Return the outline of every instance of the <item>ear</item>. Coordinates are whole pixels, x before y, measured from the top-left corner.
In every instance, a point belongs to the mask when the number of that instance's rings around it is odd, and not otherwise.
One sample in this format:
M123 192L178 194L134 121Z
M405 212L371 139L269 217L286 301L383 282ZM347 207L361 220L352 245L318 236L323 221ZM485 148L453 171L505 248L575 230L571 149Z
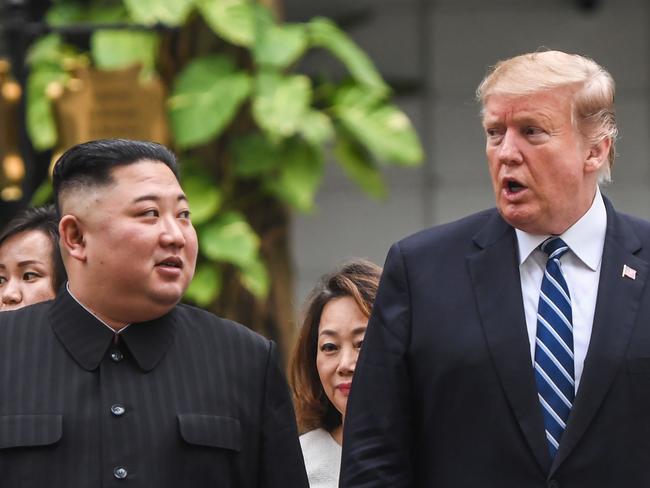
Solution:
M62 249L70 256L75 259L85 262L86 260L86 245L84 237L84 229L81 221L75 216L68 214L62 217L59 224L60 241Z
M598 172L604 164L609 164L608 157L612 142L610 138L607 137L590 147L585 163L585 173L591 173Z

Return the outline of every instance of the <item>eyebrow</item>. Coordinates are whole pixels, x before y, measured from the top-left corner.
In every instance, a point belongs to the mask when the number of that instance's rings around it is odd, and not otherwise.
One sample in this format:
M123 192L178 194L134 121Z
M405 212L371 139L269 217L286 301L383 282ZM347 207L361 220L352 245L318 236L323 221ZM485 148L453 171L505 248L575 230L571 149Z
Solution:
M351 334L354 335L358 335L365 332L367 328L367 326L361 326L363 327L358 327L352 330ZM319 335L334 336L340 335L338 333L332 330L328 329L324 329L319 334Z
M133 199L132 203L138 203L144 201L159 201L162 199L159 195L151 194L146 194L148 195L143 195L134 199ZM177 200L178 202L182 201L187 202L188 200L184 193L183 195L182 193L178 195Z
M41 265L45 266L47 264L42 261L38 260L25 260L17 263L19 267L24 267L32 265ZM0 267L1 269L5 269L8 267L4 264L0 262Z

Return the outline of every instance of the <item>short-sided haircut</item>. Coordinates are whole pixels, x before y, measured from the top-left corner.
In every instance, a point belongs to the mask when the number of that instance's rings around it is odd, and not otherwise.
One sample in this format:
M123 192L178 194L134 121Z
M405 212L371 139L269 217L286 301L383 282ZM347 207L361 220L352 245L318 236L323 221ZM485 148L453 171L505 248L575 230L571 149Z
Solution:
M55 163L53 174L53 184L55 201L58 211L61 212L61 196L70 190L79 189L85 190L94 187L106 186L113 182L111 172L115 167L128 165L146 160L163 163L172 171L178 181L179 179L178 166L174 154L163 145L152 142L118 139L104 139L86 142L72 147L65 152Z

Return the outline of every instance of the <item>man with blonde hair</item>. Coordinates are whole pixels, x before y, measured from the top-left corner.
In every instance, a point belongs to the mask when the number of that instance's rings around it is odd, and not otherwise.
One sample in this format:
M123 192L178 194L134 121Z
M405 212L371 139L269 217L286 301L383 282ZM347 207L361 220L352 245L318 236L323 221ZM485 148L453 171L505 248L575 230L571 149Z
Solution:
M598 184L609 180L617 131L614 107L614 82L606 70L590 59L553 50L520 55L496 64L478 87L489 169L497 207L408 237L391 247L356 372L345 424L341 487L482 487L546 487L597 488L650 486L650 383L650 330L643 319L650 314L650 293L645 286L650 256L650 223L616 212L609 201L601 195Z

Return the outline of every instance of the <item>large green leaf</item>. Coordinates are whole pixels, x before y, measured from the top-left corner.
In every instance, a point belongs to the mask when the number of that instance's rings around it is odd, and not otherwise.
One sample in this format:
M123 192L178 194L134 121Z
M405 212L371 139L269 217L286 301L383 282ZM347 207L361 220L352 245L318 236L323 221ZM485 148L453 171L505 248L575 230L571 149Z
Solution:
M131 16L134 21L142 24L149 25L160 23L168 25L179 25L183 23L196 2L196 0L123 0Z
M86 16L86 7L79 1L66 1L64 2L55 2L48 10L45 17L47 23L53 26L57 26L84 21Z
M256 177L263 174L267 174L279 165L281 160L279 148L260 133L256 133L232 139L231 147L233 155L233 170L235 175L244 178Z
M222 193L216 188L214 184L208 176L202 173L195 172L183 175L183 188L188 200L191 213L193 225L199 225L207 221L213 217L218 210L222 200Z
M154 72L158 45L158 35L152 32L136 31L99 30L91 36L91 53L96 66L101 69L120 69L135 64L140 64L143 69L143 74L147 75Z
M48 11L46 15L46 19L49 24L55 26L60 26L84 22L108 23L113 22L128 21L128 15L124 5L120 3L113 4L102 2L92 2L92 3L67 0L62 2L56 2Z
M360 49L352 39L329 19L318 17L309 22L308 26L312 45L326 49L339 59L346 67L354 79L360 84L380 93L387 93L389 89L371 60L364 51Z
M31 72L27 82L26 105L26 122L27 130L34 148L40 151L52 148L56 144L57 138L57 131L50 100L46 94L46 90L49 84L54 82L63 84L67 79L69 75L61 69L57 68L53 65L48 65L42 68L34 68Z
M222 285L222 280L221 275L213 263L203 263L198 265L193 279L185 293L185 297L191 300L200 306L207 306L217 297L220 292Z
M312 91L310 79L303 75L284 76L275 72L264 72L258 75L255 86L256 90L253 101L253 115L259 126L274 138L286 138L296 133L302 124L311 102Z
M330 140L334 135L334 130L333 125L329 117L322 112L315 110L309 110L304 116L300 132L305 139L316 146L321 146Z
M379 169L366 151L356 143L345 136L341 135L337 140L335 148L335 155L338 162L348 177L353 181L365 192L371 196L378 199L385 198L387 194L386 186L381 173Z
M271 66L279 69L283 69L296 61L304 52L308 43L308 39L305 26L300 24L286 25L273 25L262 31L254 44L254 58L257 64L261 66Z
M241 282L250 292L258 298L262 299L266 297L270 288L270 278L266 267L262 261L257 259L247 266L240 268L241 274Z
M230 59L219 54L193 60L177 78L173 93L169 100L170 120L173 133L177 144L181 147L189 147L207 142L218 135L231 121L239 108L249 95L251 88L251 80L246 72L238 71Z
M363 90L359 87L357 97L348 96L356 91L350 90L345 98L345 103L338 104L335 108L335 112L347 130L380 160L388 162L406 165L415 165L420 164L423 158L423 152L418 137L407 116L395 106L384 102L379 102L363 97Z
M40 68L47 64L53 65L59 69L65 62L66 58L75 54L74 51L63 43L60 35L56 34L50 34L40 38L31 45L27 54L27 62L31 67Z
M211 260L229 262L241 267L251 265L257 257L260 241L257 235L242 215L234 211L220 216L214 221L199 230L199 240L202 253Z
M274 23L271 13L266 7L254 0L197 0L197 5L206 22L217 35L229 42L236 45L250 48L254 46L256 38Z
M316 193L322 180L324 167L322 152L317 148L299 139L292 139L286 143L282 157L282 161L280 171L277 177L266 181L266 188L273 194L297 210L305 212L312 209Z

